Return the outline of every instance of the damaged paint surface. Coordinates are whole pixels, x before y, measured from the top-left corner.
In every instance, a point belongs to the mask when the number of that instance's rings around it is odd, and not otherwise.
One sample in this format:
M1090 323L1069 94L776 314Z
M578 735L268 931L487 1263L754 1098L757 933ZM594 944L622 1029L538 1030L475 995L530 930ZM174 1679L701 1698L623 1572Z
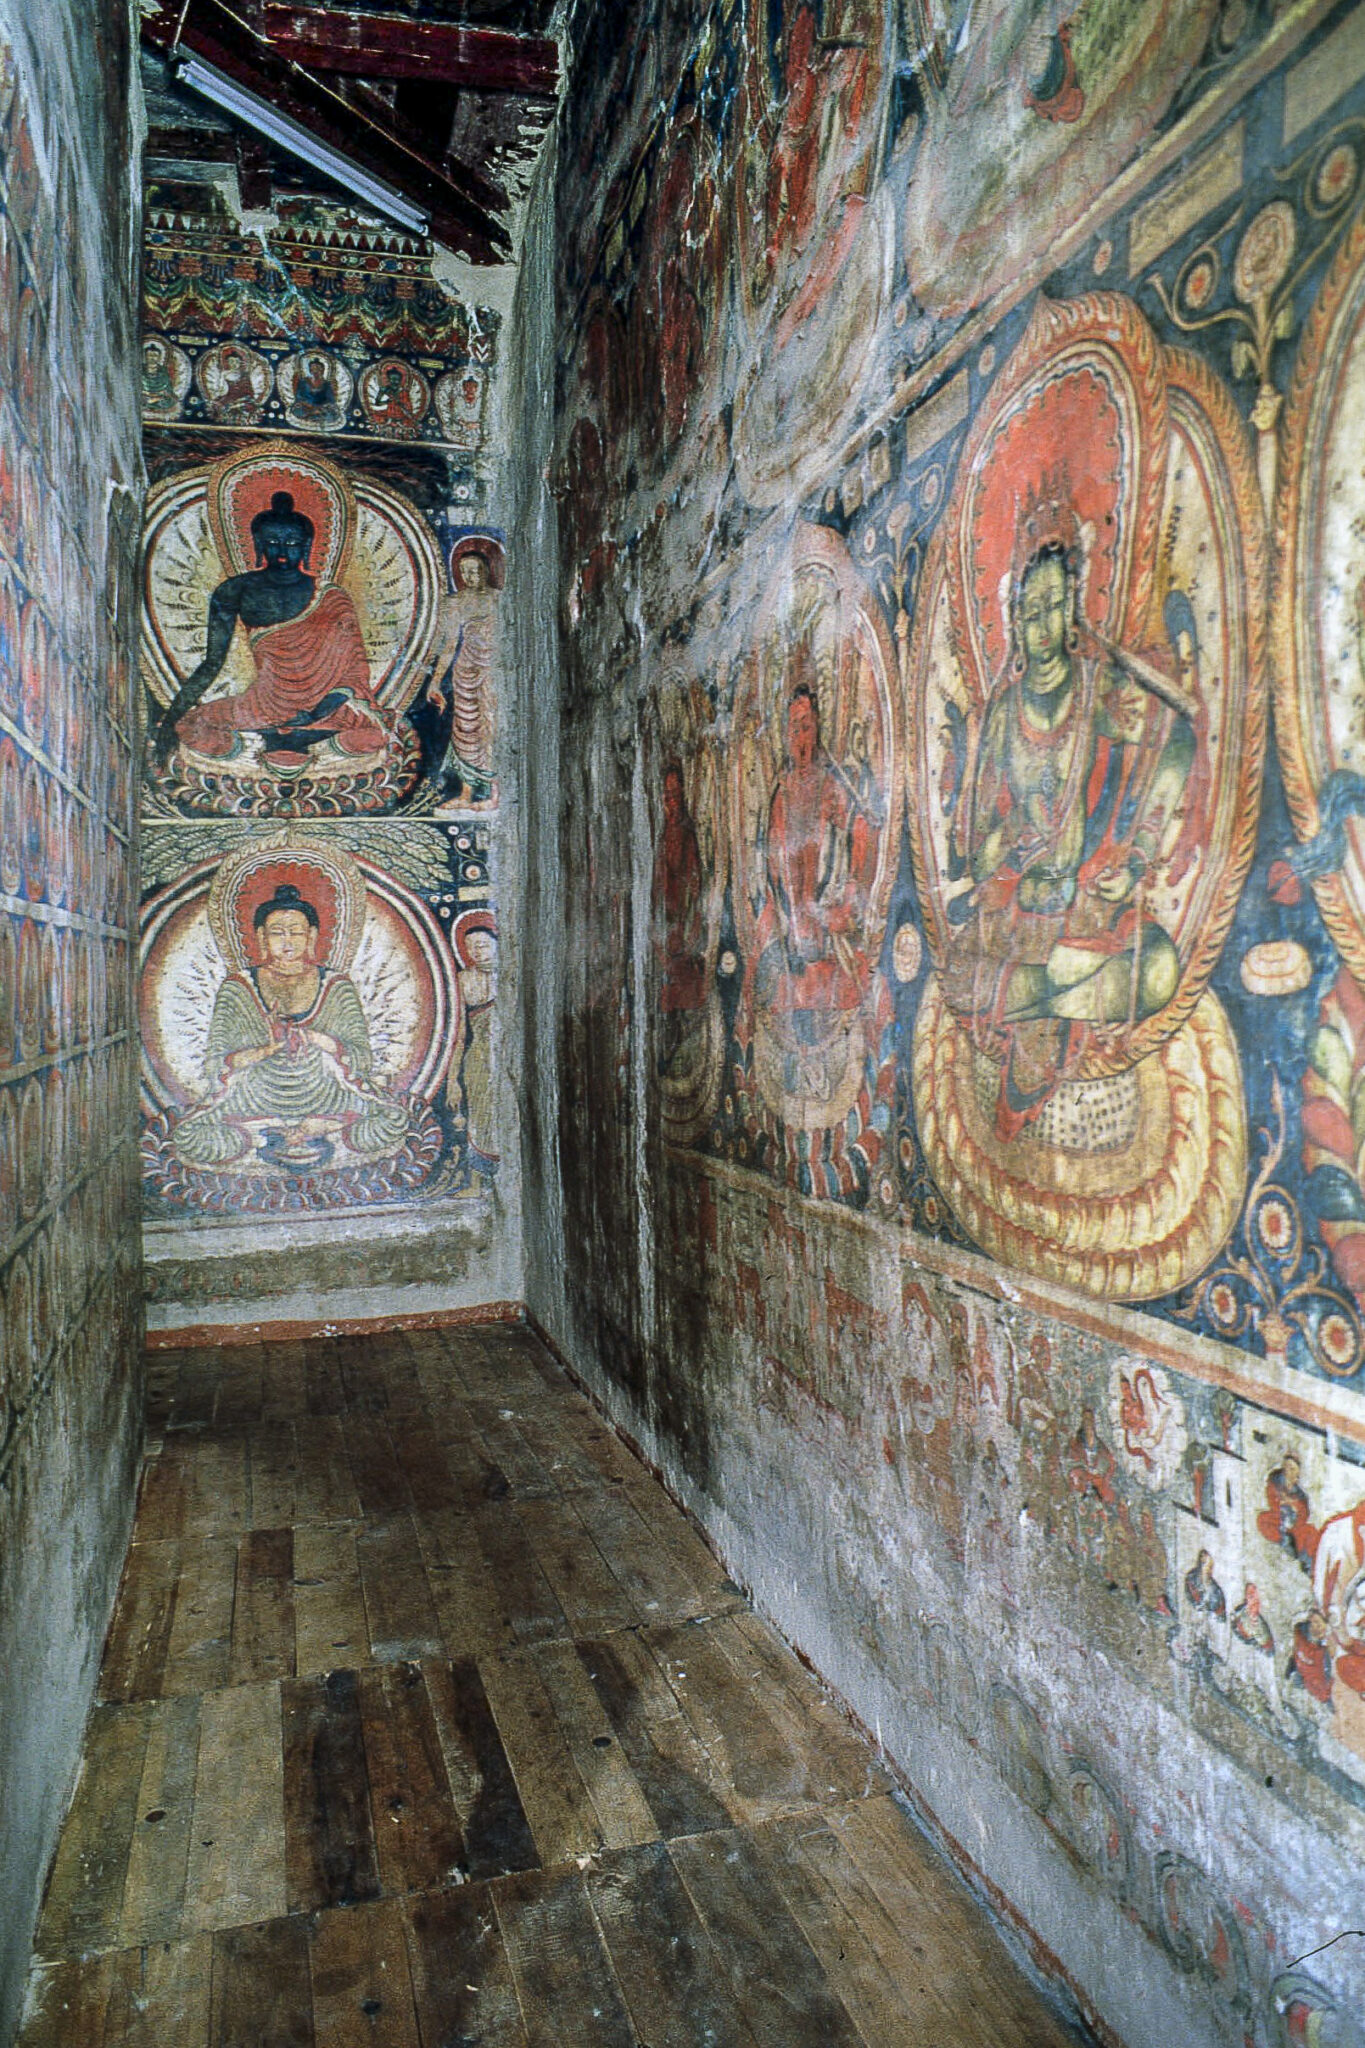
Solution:
M0 8L0 931L0 1827L0 2038L16 2022L41 1886L69 1793L131 1519L140 1433L142 1312L136 1213L136 1042L133 1001L136 734L134 593L141 480L135 410L137 210L128 168L135 141L130 22L115 6L94 25L82 9L57 4L40 12Z
M558 835L527 937L557 969L558 1017L527 1017L536 1106L525 1198L565 1255L529 1258L531 1307L683 1492L766 1608L883 1739L927 1813L1093 2011L1125 2042L1359 2040L1365 1988L1357 1876L1365 1835L1365 1211L1356 1135L1362 1031L1359 326L1365 275L1365 14L1355 5L884 7L873 0L737 0L655 10L630 39L584 9L557 177L555 442L561 696L528 719L531 801L558 790Z

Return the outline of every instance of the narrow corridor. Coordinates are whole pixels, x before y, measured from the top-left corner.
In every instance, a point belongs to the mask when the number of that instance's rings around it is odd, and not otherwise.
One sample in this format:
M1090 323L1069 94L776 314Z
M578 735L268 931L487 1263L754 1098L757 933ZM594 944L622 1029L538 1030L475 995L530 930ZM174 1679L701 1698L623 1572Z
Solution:
M666 2048L704 2042L720 2048L1043 2048L1072 2039L1019 1972L968 1895L927 1851L870 1751L744 1602L686 1521L533 1339L514 1326L151 1355L149 1441L136 1524L75 1800L57 1852L40 1926L21 2048L305 2048L514 2048Z

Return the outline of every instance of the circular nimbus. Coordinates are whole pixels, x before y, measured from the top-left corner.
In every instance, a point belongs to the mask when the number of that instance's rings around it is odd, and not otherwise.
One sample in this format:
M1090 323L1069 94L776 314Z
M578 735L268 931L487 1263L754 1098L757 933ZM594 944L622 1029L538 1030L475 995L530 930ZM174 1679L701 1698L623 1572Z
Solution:
M806 1131L829 1129L846 1116L864 1084L878 967L900 834L901 784L893 690L894 654L885 624L842 542L825 529L805 529L758 618L756 643L742 662L733 711L729 797L732 895L737 933L746 965L745 997L753 1031L755 1077L767 1107L788 1125Z
M950 503L927 556L909 673L912 770L921 799L910 807L912 850L932 963L915 1026L914 1100L922 1144L933 1176L965 1228L991 1255L1106 1298L1151 1298L1184 1284L1216 1254L1235 1221L1246 1156L1246 1120L1236 1045L1209 985L1254 848L1265 727L1264 558L1257 482L1240 421L1220 383L1189 357L1163 349L1131 301L1099 292L1055 307L1044 300L971 430Z
M255 566L249 523L284 488L316 528L310 570L320 588L334 581L350 594L360 622L376 700L396 712L408 703L430 648L444 576L434 538L414 504L366 475L346 472L289 442L265 442L216 464L178 473L152 492L147 506L141 660L143 680L158 704L167 705L204 655L209 601L218 584ZM213 693L235 694L250 687L256 673L246 635L236 635Z

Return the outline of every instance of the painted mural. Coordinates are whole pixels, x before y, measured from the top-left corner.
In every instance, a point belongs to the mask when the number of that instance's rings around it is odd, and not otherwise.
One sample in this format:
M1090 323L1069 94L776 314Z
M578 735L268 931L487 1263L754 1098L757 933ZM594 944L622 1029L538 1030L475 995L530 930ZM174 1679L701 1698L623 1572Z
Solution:
M1300 199L1235 209L1212 240L1194 198L1207 190L1207 152L1166 196L1168 234L1152 201L1139 210L1128 257L1150 258L1132 293L1093 287L1117 260L1113 223L1080 260L1090 288L1034 294L916 413L865 432L860 458L808 501L793 534L753 559L718 544L770 501L735 460L706 531L714 562L687 616L667 619L667 564L647 526L633 554L662 648L686 645L701 694L688 749L706 767L686 817L713 849L710 963L691 1009L726 1016L729 1063L694 1136L807 1192L887 1207L1105 1300L1158 1300L1170 1316L1218 1326L1206 1292L1195 1312L1188 1292L1240 1230L1257 1150L1275 1144L1272 1094L1244 1085L1232 1008L1298 994L1314 973L1305 944L1263 934L1225 955L1257 861L1268 725L1269 513L1284 524L1297 468L1278 465L1309 399L1279 390L1294 304L1336 250L1331 298L1361 269L1357 237L1343 240L1361 180L1356 147L1340 122L1275 173ZM564 530L574 606L606 616L623 549L590 522L600 489L587 438L619 485L631 399L619 362L631 313L600 296L580 359L581 402L565 416L566 466L578 465ZM1354 816L1348 738L1297 743L1283 711L1290 829L1251 887L1267 912L1313 885L1328 905L1347 886L1328 872ZM707 256L729 270L700 325L718 344L698 360L698 380L712 389L728 362L738 422L747 370L718 340L779 286L755 287L753 250L737 235ZM677 112L689 135L709 118L722 159L730 121L751 152L752 40L737 44L730 102L700 91ZM790 33L764 16L777 70L798 49L816 99L834 54L863 49L867 27ZM1219 68L1204 41L1169 77L1193 95ZM807 427L763 441L828 457L842 430ZM1302 1362L1322 1368L1331 1276L1302 1342ZM709 489L710 442L696 441L701 487L676 514L685 537ZM866 411L871 377L845 358L837 383ZM606 273L626 278L619 225L603 245ZM662 1011L674 1018L686 976L663 974ZM1355 1058L1349 1022L1318 1047ZM1227 361L1191 352L1199 334L1216 335ZM913 326L905 292L886 325ZM1354 624L1329 625L1356 660ZM1320 1216L1342 1243L1352 1218Z
M132 1175L127 1105L134 1067L129 996L134 723L129 651L115 604L133 586L134 520L108 434L82 430L79 332L105 298L78 237L56 238L52 107L5 45L0 48L0 846L0 1493L10 1500L16 1459L21 1471L60 1381L81 1388L105 1368L123 1384L136 1336L136 1303L128 1296L137 1256L127 1217ZM128 411L110 402L110 431Z
M911 682L920 786L937 790L938 804L916 813L916 878L935 972L922 993L914 1046L915 1111L929 1171L967 1230L989 1252L1109 1297L1165 1294L1202 1270L1229 1236L1246 1170L1245 1114L1235 1048L1223 1009L1207 986L1251 858L1265 734L1264 580L1258 487L1240 418L1216 378L1161 347L1130 299L1097 292L1055 306L1045 298L978 414L921 579Z
M487 392L496 361L499 319L489 308L468 309L432 275L430 246L353 217L321 218L312 202L280 198L269 234L253 234L234 218L216 187L151 183L145 221L143 380L143 419L365 439L418 441L450 451L453 467L469 487L484 464Z
M429 701L449 718L449 735L439 767L439 795L445 808L484 810L496 807L497 793L494 760L497 719L495 660L497 594L505 580L505 551L497 533L469 528L450 533L449 568L452 588L438 603L437 647L432 662Z
M657 815L651 897L656 1042L655 1059L664 1127L670 1139L687 1144L709 1125L718 1090L724 1049L724 1021L717 982L722 876L716 822L720 808L714 781L718 761L708 742L711 702L700 680L681 669L661 681L651 759ZM737 962L731 953L723 964L732 973Z
M885 145L892 67L888 36L891 12L881 0L828 0L828 4L788 6L753 0L745 16L739 109L744 141L734 178L736 305L748 351L736 394L734 447L746 497L755 504L775 502L793 488L795 463L829 442L848 421L888 297L893 221L874 174Z
M434 906L334 840L296 830L259 837L190 871L156 899L144 922L144 1048L156 1112L143 1143L150 1194L188 1208L272 1213L396 1200L427 1185L448 1144L438 1116L462 1083L450 1066L463 1039L459 976L449 937L449 904ZM438 881L449 842L429 829Z
M747 1137L760 1161L784 1159L783 1174L806 1192L838 1193L856 1186L854 1163L845 1155L862 1140L862 1161L877 1158L874 1116L891 1008L879 962L901 819L893 655L889 636L874 608L867 605L844 550L834 538L816 531L803 539L776 601L759 615L757 645L736 687L733 742L732 901L738 948L748 967L736 1034Z
M188 835L176 828L145 826L142 995L144 1200L151 1218L243 1215L281 1217L478 1192L495 1172L498 1155L490 1045L491 1007L496 991L496 916L490 888L488 830L471 825L371 826L222 824Z
M264 1232L315 1214L399 1212L487 1193L502 1150L493 1055L498 922L490 875L497 820L497 606L506 567L501 533L472 516L483 492L464 456L436 452L431 441L474 450L494 328L475 326L430 274L430 253L391 237L297 228L220 278L226 221L191 213L149 227L143 406L155 479L145 518L141 670L148 711L143 783L142 1017L144 1209L173 1254L177 1228L249 1218Z
M1035 229L1034 192L1044 185L1058 219L1076 220L1125 164L1194 77L1200 59L1230 54L1246 37L1254 9L1205 0L1170 8L1163 0L1050 0L992 0L966 7L959 0L909 0L920 103L906 117L897 142L915 156L902 229L906 269L915 297L931 318L957 314L974 305L1029 261Z
M185 813L311 816L389 808L412 789L422 770L417 731L402 716L431 647L443 574L431 529L403 499L367 477L355 484L333 464L280 443L239 449L205 472L185 471L154 493L147 514L144 673L157 704L150 737L160 801Z
M135 42L128 13L58 3L38 11L0 6L0 1560L0 1778L5 1786L5 1851L0 1857L0 2039L17 2032L45 1872L58 1837L132 1515L142 1431L142 1309L137 1205L135 935L137 549L142 485L136 401L136 205L128 170L135 143Z
M560 736L569 956L560 1047L561 1154L581 1345L769 1583L786 1585L815 1642L849 1638L841 1687L892 1715L909 1699L972 1748L1202 2000L1218 2040L1358 2042L1365 1992L1353 1888L1365 1842L1365 569L1359 402L1365 277L1365 10L1354 4L844 4L732 4L660 9L633 65L586 17L561 175L558 448L564 673ZM1237 1848L1206 1791L1213 1753L1236 1787Z

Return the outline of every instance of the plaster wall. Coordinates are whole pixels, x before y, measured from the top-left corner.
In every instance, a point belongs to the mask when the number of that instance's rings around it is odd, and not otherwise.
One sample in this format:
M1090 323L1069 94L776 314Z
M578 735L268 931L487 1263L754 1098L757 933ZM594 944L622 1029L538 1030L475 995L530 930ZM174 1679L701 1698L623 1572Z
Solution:
M558 1326L563 1315L563 1190L558 1168L557 1039L566 936L560 856L558 675L560 658L557 577L556 509L550 486L554 415L554 262L556 138L552 130L529 200L518 294L512 313L506 415L517 427L509 436L506 488L512 537L512 662L523 679L520 762L524 831L521 888L523 943L531 969L523 979L522 1038L523 1225L525 1246L525 1299Z
M139 195L134 182L138 113L128 10L53 3L40 9L0 7L0 1225L0 2039L9 2040L22 1994L40 1890L71 1785L131 1518L140 1426L141 1293L136 1215L136 1066L133 994L135 811L133 800L136 552L142 484L135 399Z
M1355 1122L1364 953L1357 935L1359 626L1358 298L1364 273L1365 11L1354 5L883 6L872 0L732 0L654 8L626 34L614 10L581 8L557 173L554 488L559 559L557 731L531 717L527 813L559 820L525 932L542 981L528 1031L529 1307L710 1530L730 1568L881 1739L932 1827L1100 2034L1130 2044L1360 2042L1365 1990L1358 1870L1365 1845L1365 1290Z

